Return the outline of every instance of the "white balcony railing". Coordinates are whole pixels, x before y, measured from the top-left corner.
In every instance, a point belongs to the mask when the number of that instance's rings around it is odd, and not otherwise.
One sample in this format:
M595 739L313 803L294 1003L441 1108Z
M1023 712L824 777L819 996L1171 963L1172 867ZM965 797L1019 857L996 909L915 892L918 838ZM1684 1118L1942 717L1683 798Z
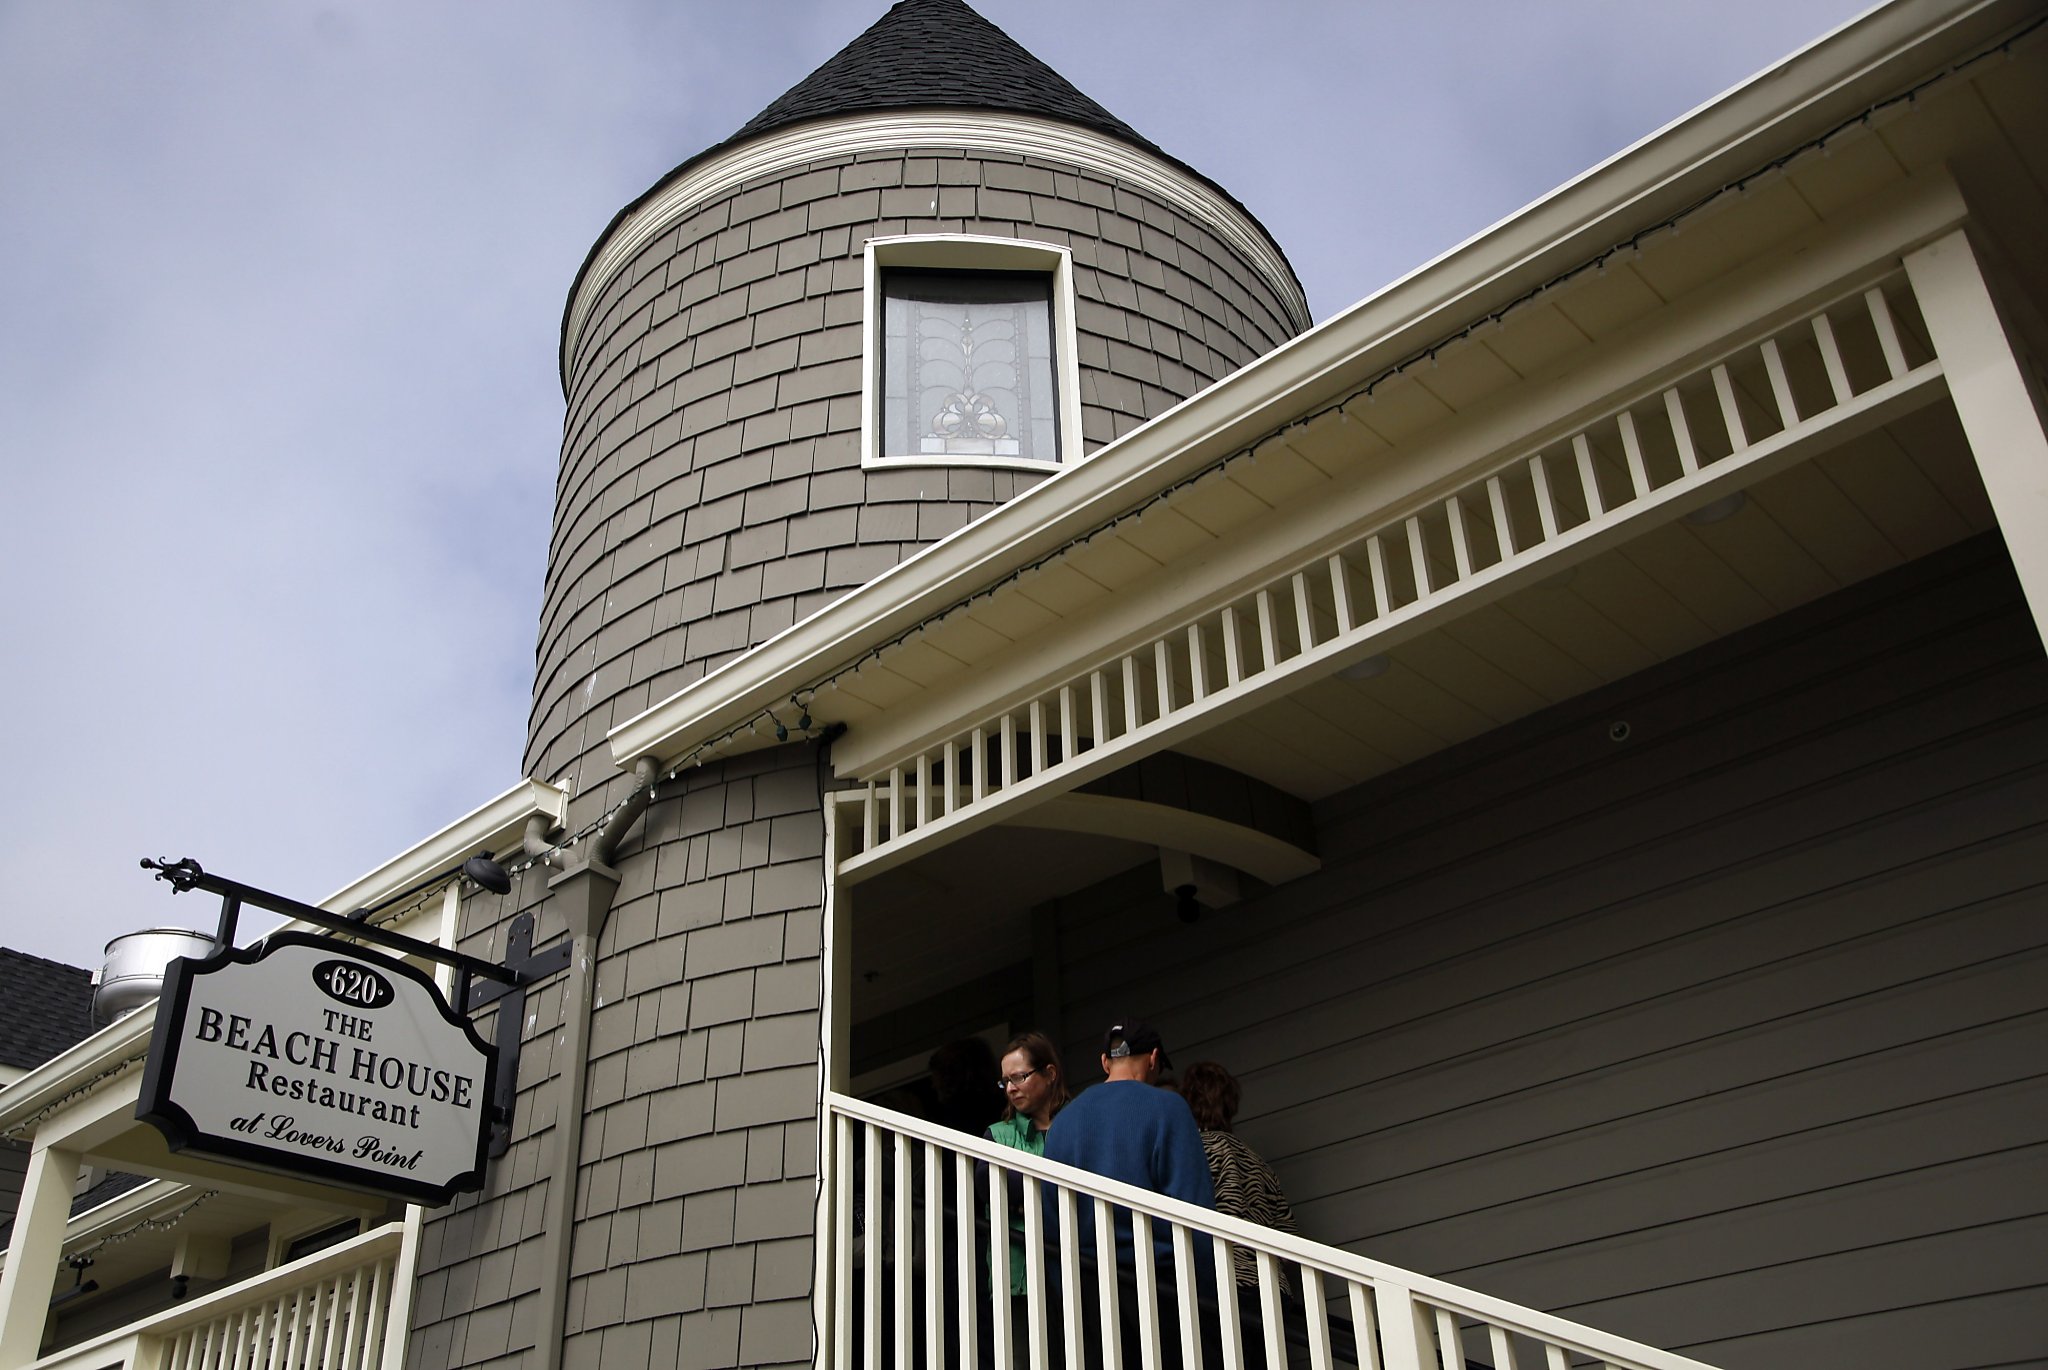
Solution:
M395 1268L402 1240L403 1224L393 1223L233 1286L193 1300L34 1362L29 1370L293 1370L373 1370L380 1364L390 1319Z
M823 1235L827 1276L820 1290L822 1364L829 1367L1102 1365L1114 1370L1160 1370L1160 1366L1398 1370L1561 1369L1590 1363L1613 1370L1711 1370L1698 1361L986 1142L837 1094L826 1095L829 1146ZM987 1293L1010 1288L1012 1212L1021 1216L1026 1295L1015 1301ZM1255 1254L1257 1289L1234 1286L1233 1246ZM1128 1214L1132 1238L1118 1251L1118 1214Z
M854 851L840 860L840 875L869 877L998 820L1003 811L1071 790L1460 613L1747 486L1938 396L1945 372L1929 349L1914 296L1902 276L1892 276L1743 344L1677 381L1632 394L1566 439L1510 453L1459 488L1334 545L1307 549L1300 562L1229 603L1208 605L1169 629L1114 656L1041 679L953 734L863 769Z

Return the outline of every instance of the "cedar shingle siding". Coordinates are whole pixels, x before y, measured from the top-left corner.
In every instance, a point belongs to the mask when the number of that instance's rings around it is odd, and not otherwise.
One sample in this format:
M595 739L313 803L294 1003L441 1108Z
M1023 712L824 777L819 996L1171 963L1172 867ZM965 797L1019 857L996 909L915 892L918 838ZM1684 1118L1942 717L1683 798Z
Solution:
M626 794L605 731L1044 478L1033 472L912 466L868 472L859 467L863 246L870 236L953 232L1026 239L1068 247L1074 259L1083 440L1090 452L1291 337L1286 307L1257 272L1208 232L1150 196L1067 164L926 152L810 162L707 202L649 245L605 287L574 354L525 773L569 787L574 832ZM793 745L699 768L668 784L618 854L623 879L600 947L587 1098L571 1106L583 1129L564 1364L608 1369L803 1363L810 1360L826 765L812 744ZM541 1244L547 1163L563 1103L555 1097L563 987L557 979L529 999L514 1147L490 1172L487 1191L428 1218L409 1357L423 1367L517 1362L535 1336ZM495 953L514 912L537 907L539 945L562 935L541 871L530 871L493 918L471 915L464 946Z
M1068 247L1074 253L1083 438L1090 452L1291 337L1285 307L1255 271L1204 229L1148 195L1070 166L984 156L913 154L806 164L698 208L624 267L596 302L569 371L569 403L525 773L546 779L576 775L577 760L612 727L1043 478L1031 472L929 467L864 473L859 466L862 249L868 236L956 232L1020 238ZM607 755L583 784L611 778L608 803L624 791ZM578 808L601 811L593 793Z

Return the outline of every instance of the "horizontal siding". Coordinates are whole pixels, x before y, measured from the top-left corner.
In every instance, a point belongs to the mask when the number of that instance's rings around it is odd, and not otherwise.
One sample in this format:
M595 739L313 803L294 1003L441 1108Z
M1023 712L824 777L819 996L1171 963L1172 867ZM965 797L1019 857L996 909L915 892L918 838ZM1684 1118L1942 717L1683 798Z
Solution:
M1995 1366L2048 1355L2048 1321L2015 1326L2048 1287L2048 808L2048 670L2001 549L1980 539L1327 801L1316 814L1326 870L1183 929L1158 897L1125 880L1065 900L1060 914L1065 1023L1078 1051L1104 1013L1144 1011L1161 1023L1180 1062L1213 1056L1244 1080L1241 1132L1277 1166L1308 1235L1730 1366Z

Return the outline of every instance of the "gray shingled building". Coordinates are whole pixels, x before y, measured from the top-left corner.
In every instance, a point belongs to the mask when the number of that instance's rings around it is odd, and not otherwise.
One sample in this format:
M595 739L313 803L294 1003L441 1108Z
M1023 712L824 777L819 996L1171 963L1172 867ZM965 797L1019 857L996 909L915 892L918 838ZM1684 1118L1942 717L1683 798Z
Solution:
M618 212L575 277L561 324L564 441L523 779L336 893L322 907L498 960L538 945L508 1134L479 1191L431 1209L167 1145L137 1114L156 1009L147 1005L0 1090L0 1132L30 1150L0 1289L0 1362L57 1370L859 1365L1100 1361L1269 1366L1976 1369L2048 1362L2048 1105L2040 895L2048 857L2048 261L2036 249L2048 185L2048 21L2029 0L1894 0L1314 328L1282 251L1229 193L1141 137L955 0L905 0L806 80ZM982 1140L994 1080L927 1078L935 1049L1042 1027L1091 1086L1105 1025L1129 1013L1157 1024L1178 1063L1219 1060L1244 1082L1236 1132L1274 1166L1300 1230L1279 1232ZM75 1181L105 1166L152 1182L79 1214ZM453 874L481 851L512 867L508 894ZM1160 1242L1117 1242L1112 1205L1144 1215ZM479 1029L510 1013L471 984Z
M575 792L568 828L582 828L632 789L604 746L607 730L1291 337L1309 324L1302 292L1278 247L1222 189L1170 158L957 0L906 0L726 141L688 160L618 214L573 284L563 334L565 430L525 771ZM618 881L596 957L573 1241L545 1190L560 1144L561 1001L546 995L529 1030L516 1144L486 1194L429 1225L413 1338L422 1364L483 1364L539 1339L566 1339L566 1364L586 1364L637 1338L631 1360L714 1364L800 1363L811 1356L824 789L832 784L816 741L792 742L667 782L613 860ZM1059 248L1054 319L1075 350L1079 392L1038 457L973 454L899 466L863 455L864 249L871 239L904 239L902 267L948 267L956 258L919 255L918 238L1019 240ZM496 916L538 904L543 938L558 926L560 901L532 874ZM1070 151L1015 151L1010 125L1079 133ZM549 1329L548 1257L567 1255L565 1322ZM1147 177L1090 160L1105 141L1143 153ZM499 925L481 918L465 929L473 946L490 948ZM999 264L1051 276L1047 253Z
M1045 1026L1087 1083L1099 1024L1132 1003L1251 1082L1243 1130L1280 1168L1328 1280L1351 1280L1350 1323L1332 1334L1266 1284L1241 1330L1275 1357L1377 1332L1392 1365L1523 1358L1690 1367L1662 1345L1724 1363L1992 1364L2024 1357L2041 1227L2009 1202L2043 1145L2016 969L2035 828L1988 817L2038 809L2044 677L2026 570L2033 505L1984 454L2035 441L2004 345L1984 354L2008 410L1948 381L1990 294L2041 294L2001 200L2018 181L1953 169L2011 164L2028 105L1992 58L2023 47L2020 7L1904 3L1833 39L1316 331L1280 248L1227 192L1149 143L955 0L905 0L817 72L619 212L577 274L563 319L564 438L524 774L570 793L564 824L533 820L514 893L465 901L463 946L496 954L520 914L574 947L571 972L530 1000L513 1143L486 1188L426 1220L410 1327L412 1364L600 1367L884 1362L963 1337L942 1195L959 1146L915 1117L924 1056L946 1040ZM1342 1247L1635 1337L1618 1343L1344 1263Z

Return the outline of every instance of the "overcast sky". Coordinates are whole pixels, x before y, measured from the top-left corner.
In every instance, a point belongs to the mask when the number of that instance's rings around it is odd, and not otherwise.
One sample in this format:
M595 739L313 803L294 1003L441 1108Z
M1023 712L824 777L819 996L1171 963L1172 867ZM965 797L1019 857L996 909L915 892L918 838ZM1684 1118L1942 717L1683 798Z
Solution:
M886 0L611 0L605 3L0 0L0 635L7 783L0 787L0 944L89 967L109 936L153 924L211 925L215 902L149 882L137 858L193 856L214 872L318 900L518 780L562 408L554 354L564 294L587 249L615 211L687 156L723 138L882 14ZM1853 16L1855 0L1445 0L1366 3L1212 0L984 0L981 11L1126 122L1236 193L1288 250L1321 320Z

